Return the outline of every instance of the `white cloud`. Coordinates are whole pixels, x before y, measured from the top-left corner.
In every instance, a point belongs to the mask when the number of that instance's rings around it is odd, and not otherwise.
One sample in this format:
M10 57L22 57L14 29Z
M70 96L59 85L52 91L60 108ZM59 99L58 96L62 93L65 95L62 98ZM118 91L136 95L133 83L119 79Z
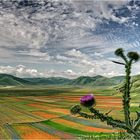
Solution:
M78 50L74 49L68 51L63 55L57 55L56 58L59 62L68 63L69 63L76 66L89 67L94 66L94 63L92 59L87 55Z
M1 73L14 74L15 70L15 68L10 66L0 66L0 73Z
M104 55L98 52L95 52L94 55L95 56L99 58L102 58L103 56Z
M74 70L69 69L65 71L64 70L64 75L67 77L74 78L78 76L78 74L73 71Z
M56 58L57 60L68 61L70 59L68 57L64 56L58 54L57 56L56 54Z
M28 68L22 65L19 65L15 67L9 66L0 66L0 73L12 74L13 75L20 77L42 77L43 75L43 73L38 72L36 69Z
M90 75L95 74L95 68L93 68L89 70L88 74Z
M65 53L68 55L74 57L81 58L85 58L86 56L86 55L82 53L78 50L74 49L71 50Z
M37 48L37 49L44 45L44 43L48 40L48 36L46 32L45 32L37 26L33 26L27 22L26 22L18 17L16 17L11 11L10 15L9 13L4 13L3 16L0 16L0 31L3 33L0 36L0 45L6 46L10 48L14 48L18 46L19 48L23 46L27 48Z
M18 51L20 55L23 55L33 57L39 58L41 60L48 60L48 62L51 58L51 56L46 52L40 52L39 50L35 49L31 49L28 51Z
M60 77L58 76L63 77L74 78L78 76L78 74L76 74L73 70L69 69L65 71L56 71L52 69L50 70L44 70L44 72L40 72L36 69L30 68L25 67L27 66L21 65L17 65L16 67L8 66L0 66L0 73L10 74L18 77Z
M43 73L39 73L38 70L34 69L31 69L26 67L22 65L17 65L19 66L16 66L14 70L16 72L14 72L16 76L23 77L42 77L43 75Z
M128 0L97 0L99 1L95 0L91 0L93 1L74 1L74 4L75 2L78 10L79 8L79 11L91 11L90 14L92 14L93 17L97 17L99 19L95 21L100 21L104 18L105 19L114 21L120 23L120 24L128 22L128 20L129 18L122 17L118 17L114 15L113 10L114 9L118 9L119 8L128 3ZM110 4L113 8L113 9L111 8L109 6Z

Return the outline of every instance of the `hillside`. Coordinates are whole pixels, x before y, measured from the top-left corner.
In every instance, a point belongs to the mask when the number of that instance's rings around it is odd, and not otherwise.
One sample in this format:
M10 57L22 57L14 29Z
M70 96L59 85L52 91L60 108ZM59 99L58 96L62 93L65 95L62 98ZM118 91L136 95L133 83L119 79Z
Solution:
M21 78L16 77L8 74L0 74L0 85L7 86L11 86L24 85L33 84L29 81L25 80Z
M102 76L98 75L94 77L84 76L79 77L73 80L68 84L72 85L89 85L96 81L98 79L100 79L104 77Z
M92 84L96 86L109 86L118 85L118 84L123 82L124 78L124 76L116 76L111 78L103 77L98 79L94 82Z
M19 78L11 75L5 74L0 74L0 85L5 86L9 86L26 85L71 85L90 86L109 86L116 85L122 82L124 78L123 76L118 76L110 78L104 77L99 75L92 77L86 76L82 76L75 79L70 79L61 77L57 77L41 78ZM138 79L140 79L139 76ZM136 80L137 82L137 79Z
M40 85L47 85L45 84L50 85L56 85L67 84L71 82L72 80L66 78L58 77L52 77L48 78L24 78L24 80L26 80L32 83L34 83Z
M120 83L124 80L124 77L122 76L118 76L110 78L104 77L100 75L98 75L94 77L84 76L82 76L78 78L73 80L73 81L70 82L71 85L80 85L95 86L109 86L116 85Z
M135 98L133 97L137 97L136 98L140 97L140 95L138 94L140 91L140 75L134 75L136 76L132 76L131 81L132 85L131 92L131 94L132 92L131 97ZM124 86L124 82L122 82L118 83L115 87L117 89L122 88ZM113 76L113 78L114 78L114 77ZM117 78L117 77L116 76L116 78Z
M57 77L41 78L21 78L17 77L7 74L0 74L0 86L11 86L28 85L63 85L80 86L112 86L117 85L117 87L121 87L123 84L124 76L117 76L109 78L99 75L92 77L86 76L82 76L75 79L70 79L61 77ZM133 85L132 92L136 92L140 91L140 75L137 75L132 77Z
M140 91L140 75L135 75L137 76L133 76L132 80L133 84L131 91L133 93L139 93ZM134 96L136 95L134 94L133 94Z

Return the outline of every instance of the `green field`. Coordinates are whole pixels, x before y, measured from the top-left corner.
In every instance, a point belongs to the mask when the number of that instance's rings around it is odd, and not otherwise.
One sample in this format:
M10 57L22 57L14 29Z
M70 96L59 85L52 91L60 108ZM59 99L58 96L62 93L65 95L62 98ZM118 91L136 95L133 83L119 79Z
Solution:
M89 87L84 87L76 86L78 87L66 86L47 86L49 87L43 86L27 86L25 87L21 86L16 87L1 87L0 92L0 139L45 139L96 139L100 138L105 139L118 139L120 135L119 132L123 130L112 128L103 123L98 120L89 120L76 116L72 116L69 111L72 105L79 104L79 99L84 95L91 92L95 95L96 101L97 103L96 108L105 113L112 109L113 109L109 115L119 119L123 119L123 114L121 98L121 93L117 93L114 87L97 87L93 88ZM138 98L132 96L133 101L131 104L132 117L135 118L135 110L138 110ZM88 111L84 109L86 112Z

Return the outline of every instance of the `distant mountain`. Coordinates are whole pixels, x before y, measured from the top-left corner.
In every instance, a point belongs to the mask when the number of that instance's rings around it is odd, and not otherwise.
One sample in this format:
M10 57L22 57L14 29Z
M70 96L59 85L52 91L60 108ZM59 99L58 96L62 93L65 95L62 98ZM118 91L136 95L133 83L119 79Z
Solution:
M81 85L96 86L109 86L116 85L120 83L124 80L124 77L122 76L118 76L110 78L104 77L100 75L98 75L94 77L84 76L82 76L72 81L70 84L75 85Z
M25 85L73 85L90 86L109 86L116 85L120 83L124 80L124 77L122 76L118 76L110 78L104 77L100 75L94 76L95 77L83 76L79 77L75 79L71 79L60 77L41 78L19 78L11 75L5 74L0 74L0 85L6 86L10 86Z
M124 78L124 76L117 76L110 78L104 77L97 79L93 84L93 85L98 86L110 86L117 85L123 82Z
M98 79L100 79L104 77L102 76L98 75L94 77L84 76L79 77L71 81L69 84L74 85L89 85L93 83Z
M32 83L38 84L41 85L47 85L45 84L50 85L56 85L67 84L71 82L71 80L66 78L58 77L52 77L48 78L24 78L24 80L26 80Z
M0 85L6 86L10 86L23 85L27 85L32 83L21 78L16 77L8 74L0 74Z

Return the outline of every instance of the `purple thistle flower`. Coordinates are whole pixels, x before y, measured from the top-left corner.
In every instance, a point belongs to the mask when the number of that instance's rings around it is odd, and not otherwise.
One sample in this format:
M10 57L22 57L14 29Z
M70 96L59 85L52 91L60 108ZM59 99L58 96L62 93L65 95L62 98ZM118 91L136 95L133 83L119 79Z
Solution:
M81 105L82 105L86 107L93 107L91 106L95 105L95 96L94 98L93 94L91 94L83 96L80 100Z

